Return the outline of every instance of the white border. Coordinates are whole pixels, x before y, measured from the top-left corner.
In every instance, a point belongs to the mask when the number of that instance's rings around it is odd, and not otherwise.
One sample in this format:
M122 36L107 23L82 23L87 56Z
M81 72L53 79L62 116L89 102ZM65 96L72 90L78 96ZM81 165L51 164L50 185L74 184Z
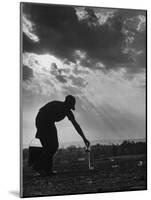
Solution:
M0 19L0 59L1 63L0 70L0 133L0 177L0 199L9 199L9 200L17 198L17 192L19 192L19 14L19 1L15 0L5 0L1 2ZM62 4L85 5L90 6L111 7L143 9L148 9L148 55L150 54L150 48L151 40L150 36L151 24L151 10L150 12L151 5L150 0L127 0L123 1L119 0L94 0L96 1L88 0L83 1L79 0L52 0L38 1L32 0L32 2ZM83 195L61 196L55 197L51 197L51 199L71 199L76 200L80 198L82 200L86 200L93 199L97 200L102 199L111 200L122 198L122 200L137 198L137 200L148 199L151 192L151 176L148 170L148 191L126 192L107 193L101 194ZM150 124L148 122L148 165L148 169L150 169L150 165L151 141L149 132L150 128ZM149 55L148 58L148 103L151 100L149 92L150 84L150 60ZM150 113L150 107L148 104L148 116ZM37 200L42 198L32 198ZM50 198L49 196L44 198Z

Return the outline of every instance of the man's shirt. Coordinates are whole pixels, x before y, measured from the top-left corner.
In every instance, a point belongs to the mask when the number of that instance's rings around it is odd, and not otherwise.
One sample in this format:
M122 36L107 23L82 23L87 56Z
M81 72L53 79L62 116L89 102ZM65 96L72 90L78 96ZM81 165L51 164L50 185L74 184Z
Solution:
M58 101L53 101L51 102L50 102L45 105L41 108L40 109L38 114L43 122L45 121L46 122L58 122L62 120L67 116L69 120L73 120L74 118L74 116L71 110L67 108L66 104L64 102Z

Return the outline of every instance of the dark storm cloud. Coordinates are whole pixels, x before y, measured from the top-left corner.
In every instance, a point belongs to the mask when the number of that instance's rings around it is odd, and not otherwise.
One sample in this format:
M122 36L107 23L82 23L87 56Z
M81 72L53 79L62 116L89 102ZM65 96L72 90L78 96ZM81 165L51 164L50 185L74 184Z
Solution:
M62 83L67 83L66 77L67 78L66 76L61 73L65 71L61 69L58 69L57 64L56 63L52 63L51 65L51 69L50 73L55 76L58 81Z
M28 36L27 38L27 36L24 32L23 35L23 51L31 52L29 51L34 52L40 53L42 50L40 50L40 44L38 43L33 42Z
M67 81L64 76L60 75L56 75L56 79L62 83L66 83Z
M33 75L33 70L27 66L25 65L23 65L23 81L30 80L31 77L32 79Z
M133 44L127 44L125 41L128 36L123 33L123 28L125 25L127 18L132 18L138 15L145 15L145 11L129 10L117 10L114 14L114 16L109 18L107 22L102 25L96 26L91 26L86 22L96 22L97 18L94 14L94 9L87 9L88 17L87 21L79 21L77 16L74 7L70 6L59 6L40 4L32 4L24 3L23 11L30 21L34 23L36 27L36 31L40 39L40 43L32 43L24 34L24 44L23 42L24 51L29 51L39 53L47 53L49 52L61 58L66 58L71 61L75 61L75 50L80 50L86 52L86 58L81 63L88 67L93 68L92 66L99 61L103 62L109 68L114 68L117 64L126 63L124 64L134 63L135 67L137 62L137 68L145 67L144 58L143 53L141 59L135 55L132 56L130 51L123 53L123 49L128 46L129 49L142 50L144 51L145 47L145 39L146 37L145 32L139 32L135 30L132 30L135 24L126 26L127 31L129 29L135 32L135 36ZM136 57L135 62L133 57Z

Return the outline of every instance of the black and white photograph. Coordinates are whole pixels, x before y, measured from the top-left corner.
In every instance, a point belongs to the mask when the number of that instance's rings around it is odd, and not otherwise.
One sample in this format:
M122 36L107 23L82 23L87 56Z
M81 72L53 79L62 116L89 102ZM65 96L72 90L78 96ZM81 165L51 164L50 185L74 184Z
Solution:
M21 60L20 67L21 78L20 82L21 92L21 122L20 145L21 157L20 161L21 179L21 197L32 197L65 195L116 192L128 191L147 190L147 124L146 120L147 114L146 108L147 76L147 11L145 10L88 6L44 4L40 3L25 3L20 3L20 56Z

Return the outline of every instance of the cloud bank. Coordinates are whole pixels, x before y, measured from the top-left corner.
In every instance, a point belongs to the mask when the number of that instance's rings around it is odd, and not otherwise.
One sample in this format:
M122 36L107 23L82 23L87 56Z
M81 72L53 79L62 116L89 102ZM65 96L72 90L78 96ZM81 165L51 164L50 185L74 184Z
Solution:
M23 99L24 119L24 139L25 143L29 142L30 138L34 136L35 131L34 120L39 108L49 101L56 99L63 100L67 94L73 94L77 99L75 115L90 140L101 139L145 138L145 130L146 74L146 11L140 10L113 9L66 6L60 6L23 3L23 9L22 21L23 27ZM60 141L65 141L79 140L78 136L69 133L74 133L73 127L66 120L58 125Z

